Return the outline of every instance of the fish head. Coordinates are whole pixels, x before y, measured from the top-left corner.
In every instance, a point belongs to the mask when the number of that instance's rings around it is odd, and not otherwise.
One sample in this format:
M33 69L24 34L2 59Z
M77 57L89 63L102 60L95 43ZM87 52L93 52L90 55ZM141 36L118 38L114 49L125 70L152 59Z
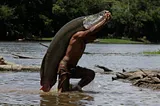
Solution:
M83 26L87 29L88 29L98 23L103 19L104 19L105 14L109 13L110 12L106 10L104 10L100 12L92 15L86 16L85 17L83 22Z

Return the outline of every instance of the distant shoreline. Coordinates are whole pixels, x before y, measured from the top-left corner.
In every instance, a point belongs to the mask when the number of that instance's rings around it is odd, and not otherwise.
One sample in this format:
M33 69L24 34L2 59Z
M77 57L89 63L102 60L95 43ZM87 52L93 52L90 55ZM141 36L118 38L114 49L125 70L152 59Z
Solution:
M150 44L150 42L146 41L134 41L127 39L123 39L111 38L107 39L109 38L103 38L105 39L99 38L101 39L96 39L94 43L98 43L111 44ZM31 39L28 41L50 41L54 38L38 38L36 39Z
M133 41L128 39L124 39L110 38L106 38L102 39L104 38L98 38L100 39L96 39L94 43L107 44L154 44L156 43L152 43L148 41ZM21 39L13 40L13 42L17 41L18 42L25 42L34 41L32 42L36 41L34 42L38 41L42 41L46 42L44 41L48 42L52 41L53 38L51 37L49 38L37 38L25 39ZM8 42L6 39L4 42ZM1 40L0 42L2 42Z

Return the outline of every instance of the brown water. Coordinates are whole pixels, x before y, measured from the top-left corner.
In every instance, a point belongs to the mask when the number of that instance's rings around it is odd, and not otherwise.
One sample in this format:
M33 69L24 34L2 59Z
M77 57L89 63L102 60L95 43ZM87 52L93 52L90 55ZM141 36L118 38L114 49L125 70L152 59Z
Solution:
M89 44L86 49L86 53L87 52L93 53L87 55L85 54L79 62L79 65L87 67L93 69L97 72L94 81L83 89L85 91L81 93L79 92L74 92L59 94L56 92L56 88L57 84L52 88L51 92L47 93L42 92L39 90L40 86L40 78L38 72L0 72L0 106L6 106L10 105L15 106L19 105L19 106L23 105L30 106L28 105L40 106L38 105L45 106L160 106L160 91L155 91L148 89L140 88L130 85L132 84L120 81L112 81L111 79L113 75L104 74L98 73L104 71L95 67L95 64L102 65L114 70L119 73L123 68L129 71L136 70L140 68L145 69L160 69L160 55L145 55L141 52L146 51L153 51L159 49L160 45L121 45L107 44L109 45L101 44ZM46 48L40 45L36 42L0 42L0 55L4 56L6 60L19 64L28 65L40 65L42 58L46 51ZM12 53L31 56L41 58L39 59L24 59L26 60L14 58L13 57ZM78 80L72 80L71 83L77 83ZM50 43L44 43L48 45Z

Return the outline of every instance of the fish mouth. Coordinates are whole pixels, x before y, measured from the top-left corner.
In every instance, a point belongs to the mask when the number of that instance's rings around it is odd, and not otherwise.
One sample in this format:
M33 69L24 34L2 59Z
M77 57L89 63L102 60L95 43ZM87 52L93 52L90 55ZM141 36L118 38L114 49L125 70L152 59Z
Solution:
M41 85L43 86L39 89L42 90L45 92L49 92L51 88L50 84L47 83L43 85Z
M106 10L104 10L96 14L90 15L85 17L83 23L84 28L88 29L96 24L101 21L104 17L103 17L106 12L108 11Z

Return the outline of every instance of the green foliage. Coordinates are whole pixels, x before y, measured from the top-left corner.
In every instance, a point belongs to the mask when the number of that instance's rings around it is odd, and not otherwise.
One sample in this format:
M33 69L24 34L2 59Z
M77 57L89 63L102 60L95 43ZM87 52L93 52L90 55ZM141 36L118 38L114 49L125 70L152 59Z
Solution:
M147 40L154 42L160 42L160 1L158 0L9 0L11 1L5 0L1 0L0 11L0 27L2 27L1 34L6 40L10 39L25 38L29 38L33 36L42 37L53 37L56 32L66 23L71 20L77 17L96 13L105 9L111 11L112 15L112 19L105 28L102 32L111 35L115 38L120 38L124 36L134 40L137 40L146 37ZM103 38L103 33L102 36Z
M48 18L47 16L41 14L39 15L40 19L42 19L46 27L47 26L51 25L51 24L53 20Z
M66 23L71 20L77 17L78 17L91 14L101 11L105 9L109 9L109 7L106 3L109 1L105 0L58 0L53 4L52 11L54 20L53 24L54 24L55 27L56 25L55 32L56 32Z
M155 50L157 51L144 51L143 54L150 55L160 55L160 50Z
M11 19L15 16L13 16L14 12L14 9L9 7L6 5L0 5L0 20L6 20Z
M159 42L160 41L160 37L157 35L160 34L160 31L158 30L159 26L157 21L159 20L158 17L160 2L155 0L151 1L153 0L116 0L113 4L112 9L111 7L113 18L114 24L116 29L115 30L116 36L128 36L128 37L133 39L136 40L140 38L143 38L143 36L146 36L148 40L155 42Z
M150 12L154 20L160 20L160 7L158 7L153 11L152 9Z

